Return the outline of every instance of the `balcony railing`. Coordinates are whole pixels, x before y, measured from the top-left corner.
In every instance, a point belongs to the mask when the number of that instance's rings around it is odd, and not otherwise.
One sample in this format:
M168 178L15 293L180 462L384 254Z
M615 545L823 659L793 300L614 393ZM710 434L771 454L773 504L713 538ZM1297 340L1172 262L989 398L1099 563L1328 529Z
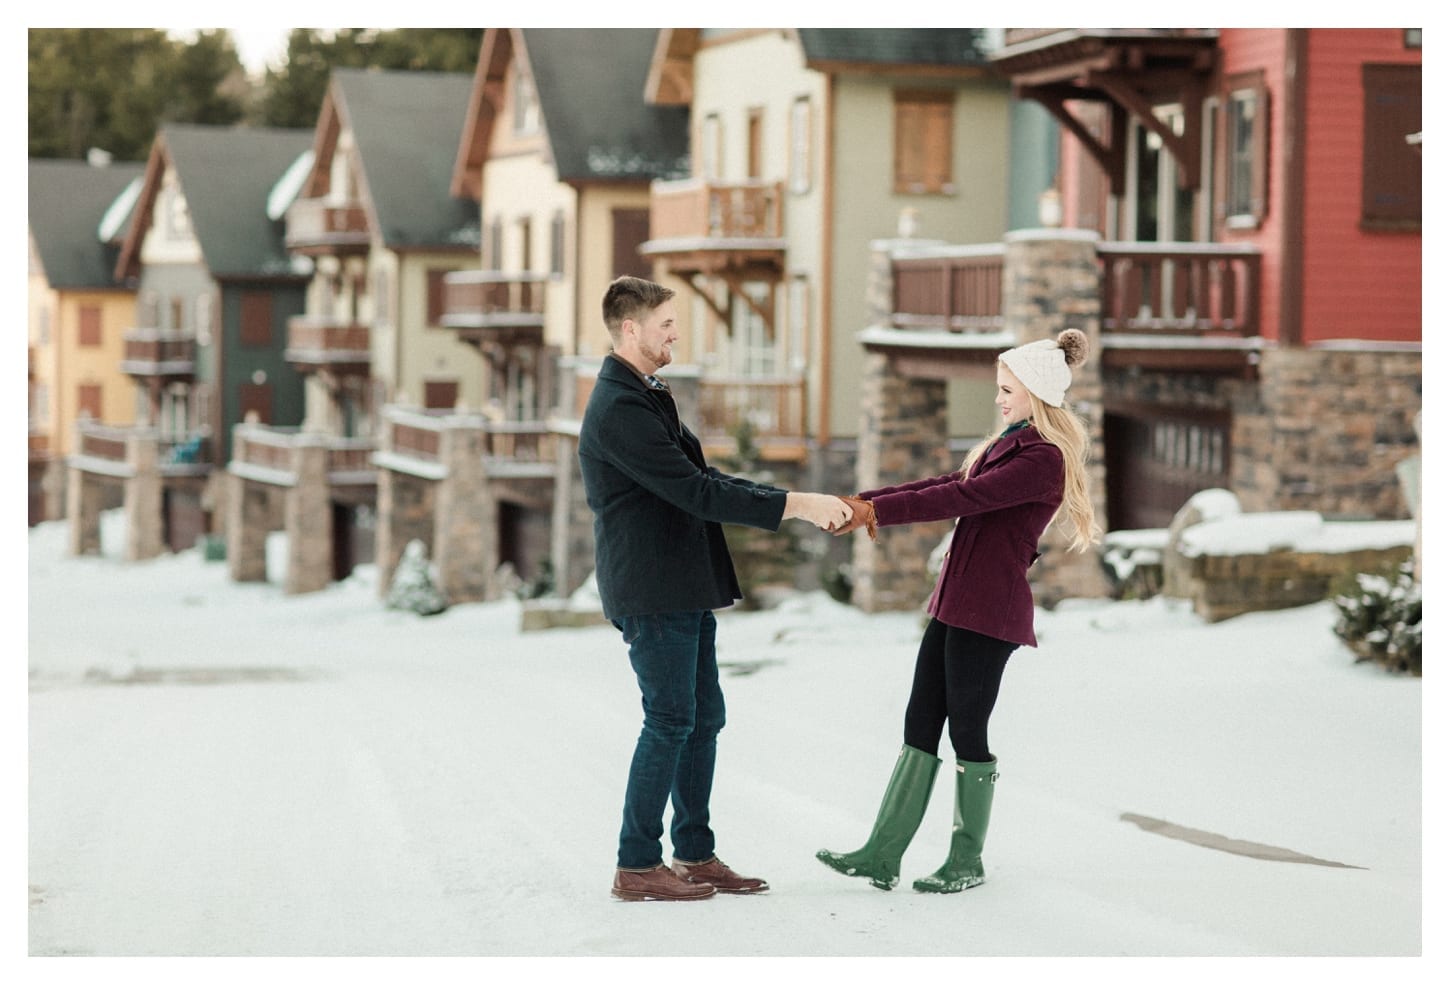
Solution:
M650 212L650 240L732 240L775 240L783 235L782 205L783 187L780 182L753 181L732 183L712 182L699 179L687 179L679 181L657 181L652 185Z
M1098 250L1102 268L1102 325L1104 333L1146 333L1203 336L1223 335L1247 338L1260 334L1258 319L1261 256L1255 247L1218 244L1174 243L1161 245L1141 243L1102 243Z
M554 473L556 435L545 421L505 421L489 420L479 415L460 415L450 411L420 411L388 406L384 412L383 418L390 458L394 464L408 459L417 465L403 465L404 471L416 468L419 474L440 475L435 469L443 463L440 457L443 429L462 423L483 430L482 458L488 475L495 478L551 478Z
M288 339L285 358L303 371L320 368L366 372L370 362L370 331L368 325L322 316L305 315L288 318Z
M1251 338L1260 333L1258 315L1262 257L1254 247L1219 244L1177 243L1161 244L1116 242L1099 244L1101 325L1105 334L1150 333L1162 336L1227 337ZM935 329L948 332L993 331L1002 328L1003 249L999 243L897 257L892 263L893 297L892 326L899 329Z
M179 434L173 433L158 434L155 429L139 427L114 427L87 420L77 424L78 438L75 453L80 468L125 477L134 475L133 465L128 456L128 441L135 435L149 435L156 441L156 467L164 478L206 474L212 467L214 450L210 435L204 430Z
M940 329L951 332L1000 330L1002 323L1002 280L1005 249L1000 243L979 247L968 247L899 259L894 262L892 321L894 327L902 329Z
M442 324L447 327L469 330L541 329L544 321L546 275L529 273L506 273L497 271L471 270L451 272L444 275Z
M711 375L701 379L699 401L701 438L714 446L734 441L743 424L749 423L752 438L764 458L789 457L803 452L805 447L806 395L804 378L796 376L767 377Z
M367 252L371 239L365 211L358 202L337 203L318 198L296 200L286 212L285 246L290 249L308 253L346 253Z
M328 482L333 485L373 481L374 467L371 460L375 446L372 438L346 437L305 433L294 427L287 428L251 424L238 427L235 432L231 464L233 471L248 472L258 477L270 475L277 480L285 482L295 481L297 468L296 449L301 442L323 442L326 452Z
M174 331L149 328L133 328L124 335L121 368L127 375L149 377L189 377L195 374L196 344L195 336Z

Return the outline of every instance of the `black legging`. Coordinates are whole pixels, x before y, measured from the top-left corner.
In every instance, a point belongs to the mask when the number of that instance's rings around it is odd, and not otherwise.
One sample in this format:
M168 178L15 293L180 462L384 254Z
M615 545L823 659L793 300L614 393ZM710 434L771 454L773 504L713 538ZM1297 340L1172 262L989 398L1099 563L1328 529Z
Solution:
M988 746L988 721L996 701L1006 662L1018 645L948 625L931 618L920 644L911 692L905 716L904 743L934 755L938 748L945 723L957 759L972 762L989 762L993 759Z

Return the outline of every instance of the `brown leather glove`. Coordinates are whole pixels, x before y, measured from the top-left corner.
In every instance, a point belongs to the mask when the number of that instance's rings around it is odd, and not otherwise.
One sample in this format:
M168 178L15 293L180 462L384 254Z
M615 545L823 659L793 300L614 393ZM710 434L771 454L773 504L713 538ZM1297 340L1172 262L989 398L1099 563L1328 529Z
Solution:
M854 496L838 497L852 509L852 518L840 527L832 531L836 537L859 528L865 526L872 541L877 539L877 526L874 507L872 503Z

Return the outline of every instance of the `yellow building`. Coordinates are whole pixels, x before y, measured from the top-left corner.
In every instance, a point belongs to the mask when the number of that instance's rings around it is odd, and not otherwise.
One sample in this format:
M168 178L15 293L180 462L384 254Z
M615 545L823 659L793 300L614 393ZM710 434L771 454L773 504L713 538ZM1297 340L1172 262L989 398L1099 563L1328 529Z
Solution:
M28 337L29 369L30 523L59 518L64 510L64 458L74 450L76 423L83 418L114 425L130 425L135 418L135 386L121 369L125 333L134 325L136 290L112 280L115 258L144 168L140 163L93 164L74 160L31 160L28 173L29 223Z

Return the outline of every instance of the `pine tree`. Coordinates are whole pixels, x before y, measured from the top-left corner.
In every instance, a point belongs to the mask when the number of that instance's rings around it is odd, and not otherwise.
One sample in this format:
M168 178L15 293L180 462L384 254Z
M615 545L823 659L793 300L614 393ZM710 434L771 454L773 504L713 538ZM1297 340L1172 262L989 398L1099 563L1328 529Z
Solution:
M427 558L426 547L420 540L414 539L408 543L393 576L386 603L389 608L411 611L421 615L431 615L443 612L448 608L447 600L437 587Z

